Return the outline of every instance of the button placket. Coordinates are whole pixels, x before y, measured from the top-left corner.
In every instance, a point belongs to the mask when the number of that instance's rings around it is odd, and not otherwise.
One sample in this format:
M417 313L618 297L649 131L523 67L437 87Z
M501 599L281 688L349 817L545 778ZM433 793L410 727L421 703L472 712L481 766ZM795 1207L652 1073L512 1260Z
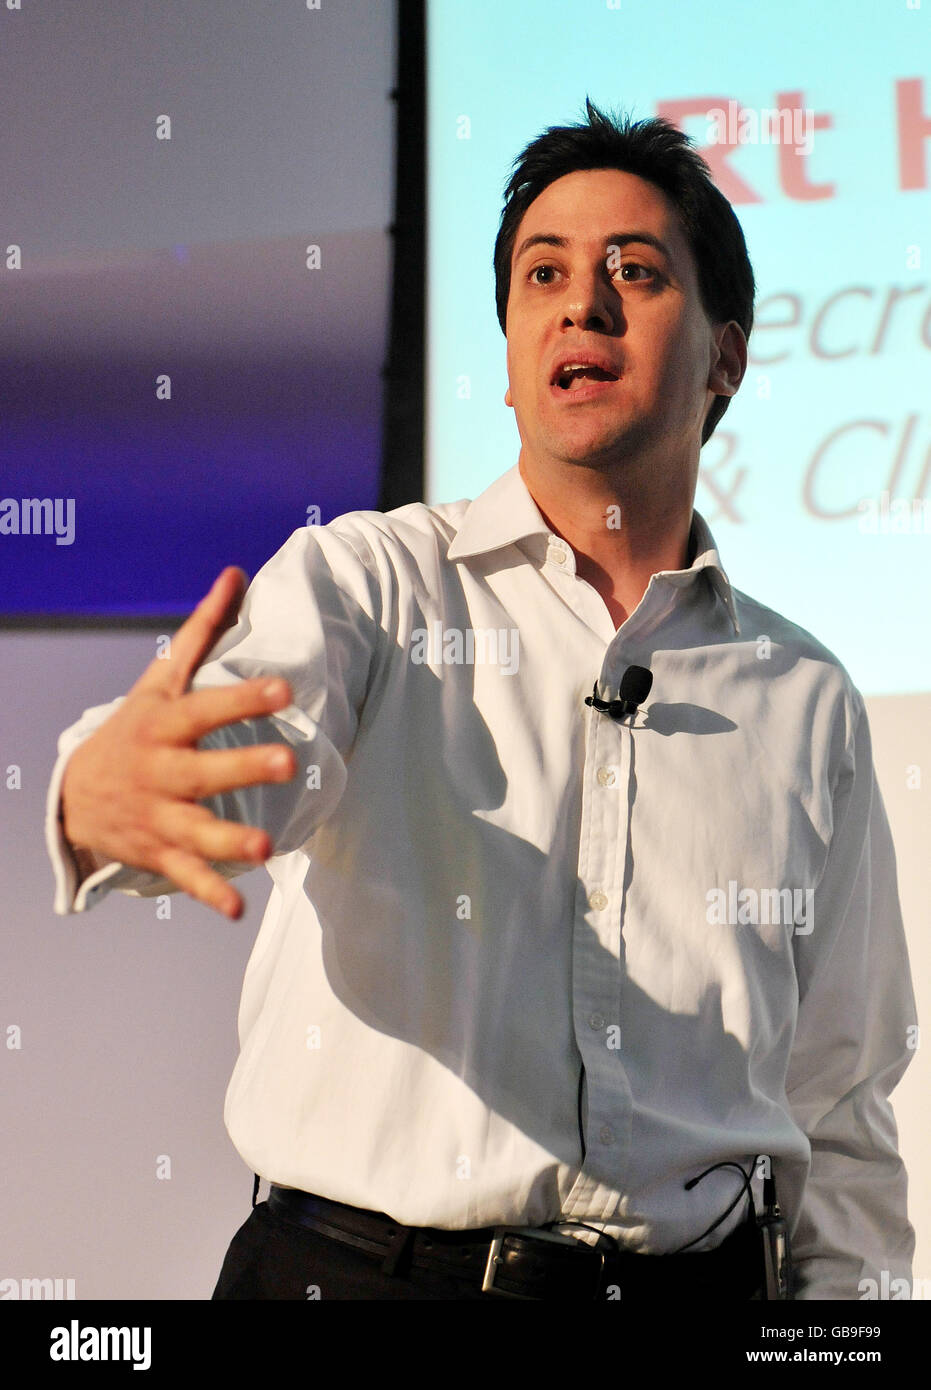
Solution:
M620 1049L608 1046L608 1024L619 1024L618 1007L622 987L621 912L627 853L628 799L621 789L628 784L631 731L593 711L589 715L583 782L578 873L579 889L573 939L573 1005L576 1037L586 1071L587 1095L586 1140L588 1173L575 1183L569 1200L580 1201L583 1190L589 1203L594 1191L603 1194L607 1210L615 1207L626 1161L632 1099Z

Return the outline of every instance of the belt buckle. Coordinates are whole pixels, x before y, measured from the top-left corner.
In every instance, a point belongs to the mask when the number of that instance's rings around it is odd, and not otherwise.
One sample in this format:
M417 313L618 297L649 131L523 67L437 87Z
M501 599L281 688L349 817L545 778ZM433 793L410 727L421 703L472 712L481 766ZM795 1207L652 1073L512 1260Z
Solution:
M581 1243L570 1237L547 1231L535 1231L531 1233L522 1228L502 1228L491 1242L481 1289L482 1293L528 1301L539 1301L531 1294L521 1294L496 1287L496 1276L504 1262L501 1252L505 1240L510 1236L516 1236L524 1241L548 1242L564 1245L570 1242L577 1246ZM594 1299L601 1283L605 1264L605 1252L586 1246L586 1251L597 1258L598 1266L593 1279L592 1299Z

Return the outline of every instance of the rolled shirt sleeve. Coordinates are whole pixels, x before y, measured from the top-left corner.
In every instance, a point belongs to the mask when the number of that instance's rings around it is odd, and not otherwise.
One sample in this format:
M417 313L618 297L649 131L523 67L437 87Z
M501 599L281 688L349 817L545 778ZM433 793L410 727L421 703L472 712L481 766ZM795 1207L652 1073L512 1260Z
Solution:
M910 1280L915 1236L907 1217L907 1182L889 1096L914 1054L916 1011L897 889L895 854L880 791L875 778L867 717L861 697L855 692L851 734L835 790L833 834L821 879L815 890L811 933L794 937L799 988L797 1029L789 1061L786 1090L791 1112L811 1143L811 1160L792 1243L797 1297L802 1300L855 1300L863 1296L866 1279ZM788 1181L800 1187L805 1175L796 1172Z

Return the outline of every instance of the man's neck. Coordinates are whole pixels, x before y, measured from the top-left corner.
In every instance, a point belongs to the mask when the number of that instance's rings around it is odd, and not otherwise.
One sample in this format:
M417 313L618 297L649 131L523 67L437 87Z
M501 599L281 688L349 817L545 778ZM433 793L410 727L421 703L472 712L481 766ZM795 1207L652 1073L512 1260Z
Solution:
M577 574L599 592L617 629L636 608L655 573L689 567L689 544L693 491L664 494L634 485L623 487L607 474L579 466L555 473L531 469L521 458L520 473L546 523L571 546L575 554Z

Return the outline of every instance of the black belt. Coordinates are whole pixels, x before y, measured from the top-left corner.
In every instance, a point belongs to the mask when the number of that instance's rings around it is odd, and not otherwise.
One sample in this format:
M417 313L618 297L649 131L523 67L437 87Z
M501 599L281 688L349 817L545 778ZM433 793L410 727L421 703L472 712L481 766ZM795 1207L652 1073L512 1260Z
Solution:
M761 1250L755 1223L743 1222L713 1251L672 1255L648 1255L617 1251L605 1236L597 1246L544 1231L495 1227L454 1231L402 1226L386 1214L356 1208L304 1192L272 1185L267 1200L271 1212L379 1260L384 1273L394 1275L411 1268L454 1277L485 1294L529 1299L592 1300L610 1298L642 1300L673 1296L691 1301L745 1300L760 1296Z

